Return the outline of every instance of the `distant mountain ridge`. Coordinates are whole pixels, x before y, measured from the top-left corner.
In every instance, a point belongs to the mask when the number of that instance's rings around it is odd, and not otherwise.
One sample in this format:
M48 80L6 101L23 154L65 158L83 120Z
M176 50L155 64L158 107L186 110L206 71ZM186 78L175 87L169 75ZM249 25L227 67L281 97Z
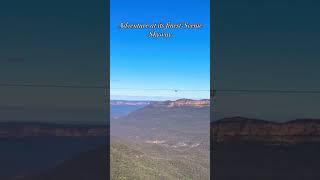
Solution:
M253 119L241 117L232 117L230 118L225 118L218 121L211 122L211 127L213 131L214 141L218 142L235 141L252 141L259 142L276 144L280 143L287 144L306 143L313 142L320 142L320 120L314 119L299 119L282 123L273 122L257 119Z
M166 107L179 107L183 106L200 107L207 107L210 105L210 101L209 99L205 99L197 100L182 98L184 99L180 99L173 101L167 100L169 101L138 101L120 100L112 100L110 101L110 105L115 105L113 106L120 105L128 105L135 106L148 105Z
M210 105L210 100L208 99L197 100L187 99L177 99L179 100L171 101L166 101L156 102L152 102L149 104L155 107L169 107L167 108L174 107L209 107Z
M163 128L167 129L176 128L181 129L182 127L187 128L193 128L201 124L202 128L208 127L210 120L210 113L209 100L196 100L184 99L180 99L175 101L165 101L153 102L146 106L137 110L132 112L125 117L113 121L115 125L121 123L124 125L131 125L142 128Z
M115 105L113 106L122 105L134 106L138 106L149 105L150 103L150 101L135 101L119 100L111 100L110 103L110 105Z
M107 136L107 126L101 125L87 125L65 124L42 123L33 123L13 122L8 122L4 123L0 123L0 138L15 137L45 136L68 137L86 137Z

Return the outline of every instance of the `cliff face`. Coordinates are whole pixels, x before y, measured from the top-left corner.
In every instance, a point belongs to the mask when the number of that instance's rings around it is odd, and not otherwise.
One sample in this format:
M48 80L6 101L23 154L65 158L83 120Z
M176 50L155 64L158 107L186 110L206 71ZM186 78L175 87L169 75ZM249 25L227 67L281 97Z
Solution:
M23 124L24 123L19 124L11 123L3 123L1 124L0 125L0 138L14 137L45 136L69 137L87 137L106 136L107 134L107 127L101 126L89 126L67 125L41 124L33 123L27 124L29 123Z
M233 117L224 119L211 123L212 132L214 136L214 141L218 142L235 141L252 141L265 143L278 144L292 144L299 143L316 142L320 142L320 120L302 119L291 121L284 123L277 123L254 119L250 119L239 117Z
M175 107L209 107L210 105L210 100L206 99L200 100L182 99L179 99L175 101L153 102L151 105L157 107L166 107L170 108Z

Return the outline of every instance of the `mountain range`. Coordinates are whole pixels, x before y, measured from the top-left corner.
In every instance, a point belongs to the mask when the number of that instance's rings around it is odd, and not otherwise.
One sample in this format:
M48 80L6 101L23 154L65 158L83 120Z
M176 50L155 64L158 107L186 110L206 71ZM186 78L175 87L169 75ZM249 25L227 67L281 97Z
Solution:
M320 119L298 119L281 123L257 119L253 119L241 117L233 117L229 118L225 118L217 121L211 122L211 126L214 139L216 142L231 141L253 141L261 143L287 144L320 142Z
M0 138L12 138L14 137L18 138L29 137L104 137L108 134L106 125L89 125L67 124L59 124L31 122L6 122L4 123L0 123Z
M211 161L215 179L224 180L276 180L291 179L295 180L304 179L311 180L320 178L317 170L320 159L318 153L320 149L320 119L298 119L281 123L258 119L239 117L230 117L210 122L210 100L203 100L180 99L175 101L151 101L147 103L122 101L115 102L110 106L130 106L139 107L131 109L121 116L111 118L110 131L111 136L110 153L110 165L111 179L195 179L209 179ZM17 177L12 179L35 180L47 179L52 180L77 179L81 180L98 179L104 179L107 175L105 170L106 166L105 162L109 160L106 155L105 136L109 134L108 126L100 125L85 125L67 124L6 122L8 123L0 123L0 138L15 147L19 146L30 147L30 151L42 157L44 147L55 143L62 146L58 151L67 150L67 146L72 155L70 159L66 153L59 163L55 162L53 167L35 175ZM53 158L60 157L61 153L56 155L57 150L48 153ZM20 151L18 156L8 150L12 157L22 157ZM8 158L5 162L13 162L18 160ZM211 147L210 144L210 127L211 131ZM74 148L82 148L76 152ZM75 142L81 140L81 144ZM90 144L93 140L97 142ZM210 146L212 153L210 157Z

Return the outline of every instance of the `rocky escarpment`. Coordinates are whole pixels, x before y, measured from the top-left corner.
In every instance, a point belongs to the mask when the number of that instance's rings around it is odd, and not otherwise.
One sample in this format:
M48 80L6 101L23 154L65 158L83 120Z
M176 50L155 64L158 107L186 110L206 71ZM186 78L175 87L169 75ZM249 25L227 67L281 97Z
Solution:
M45 136L69 137L87 137L106 136L107 134L107 128L106 126L92 125L65 125L37 123L0 123L0 138L14 137Z
M210 100L208 99L197 100L187 99L179 99L175 101L169 101L155 102L151 103L151 106L158 107L166 107L170 108L175 107L209 107L210 105Z
M251 119L239 117L234 117L230 118L227 118L217 121L211 123L212 132L214 138L212 139L216 142L241 141L245 141L276 144L288 144L305 143L320 142L320 120L312 119L300 119L283 123L278 123L255 119Z

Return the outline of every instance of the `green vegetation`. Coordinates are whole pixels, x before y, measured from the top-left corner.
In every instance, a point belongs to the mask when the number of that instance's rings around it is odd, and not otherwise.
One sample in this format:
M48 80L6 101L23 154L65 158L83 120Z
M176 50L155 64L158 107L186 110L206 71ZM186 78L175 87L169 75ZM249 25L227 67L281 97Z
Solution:
M192 154L187 152L181 155L183 153L178 153L168 149L159 148L159 145L154 145L150 146L141 144L130 144L124 141L116 140L111 143L111 180L145 180L143 179L151 180L175 180L179 179L184 180L194 179L201 180L205 180L209 179L209 168L208 161L206 164L200 163L204 159L193 159L194 157L190 155ZM147 152L143 152L142 149L148 149L149 152L154 151L153 153L159 153L155 156L154 156Z
M132 112L128 115L117 119L111 119L111 180L207 180L209 179L210 159L209 155L210 139L209 128L210 116L209 118L210 111L209 107L171 106L172 102L162 102L159 104L153 104Z

